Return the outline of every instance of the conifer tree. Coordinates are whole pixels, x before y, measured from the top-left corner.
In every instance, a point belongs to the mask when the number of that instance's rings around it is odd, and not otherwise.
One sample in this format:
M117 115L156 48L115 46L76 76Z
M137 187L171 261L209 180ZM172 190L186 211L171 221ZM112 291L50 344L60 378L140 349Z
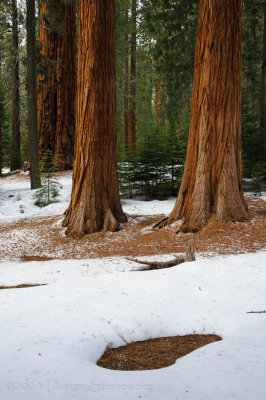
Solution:
M41 61L39 69L38 96L38 117L41 159L48 150L51 151L55 158L55 165L59 170L63 170L72 168L73 163L75 120L74 113L75 107L76 69L76 48L75 41L76 23L75 0L69 1L61 0L56 3L50 0L41 0L41 5L40 12L41 16L40 27Z
M12 129L11 152L11 171L16 170L21 168L20 145L20 106L19 83L19 44L18 21L17 0L12 0L12 64Z
M131 59L130 68L130 111L129 132L129 151L132 158L136 155L136 37L137 25L136 21L137 13L137 0L132 0L131 7L131 11L132 29L130 41L130 61Z
M119 197L116 163L116 124L115 101L115 0L80 0L79 7L79 30L77 92L76 132L75 153L71 201L66 213L63 225L67 227L67 234L82 235L103 230L117 230L120 222L126 222L126 217L122 210Z
M37 114L37 104L36 81L36 59L35 24L35 0L27 0L27 75L28 97L28 121L29 143L30 174L31 178L31 189L37 189L40 185L39 163L38 148L38 137Z
M197 231L212 218L222 220L245 221L248 217L247 209L242 190L241 167L241 51L242 16L243 7L242 0L224 0L222 8L219 0L200 0L200 8L198 22L198 29L195 59L195 71L190 130L185 169L181 185L175 206L166 223L171 223L183 218L182 231Z

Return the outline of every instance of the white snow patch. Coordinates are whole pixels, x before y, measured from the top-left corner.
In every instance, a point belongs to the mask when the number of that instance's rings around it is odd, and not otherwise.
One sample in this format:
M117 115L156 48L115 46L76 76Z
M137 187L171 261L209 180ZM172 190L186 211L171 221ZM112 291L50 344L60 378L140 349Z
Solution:
M22 289L0 290L1 339L0 348L2 362L0 366L0 396L6 400L20 399L61 400L76 399L80 400L121 399L214 400L262 400L265 396L266 344L265 340L266 314L247 314L248 311L266 310L266 251L258 253L205 259L201 258L192 263L187 263L168 269L144 272L130 272L134 264L120 257L90 260L36 262L24 263L0 263L0 285L12 285L26 283L47 283L47 286ZM131 372L107 370L96 366L96 361L108 346L119 346L127 342L159 337L189 334L194 333L215 333L222 336L224 340L199 349L179 360L172 366L161 370Z

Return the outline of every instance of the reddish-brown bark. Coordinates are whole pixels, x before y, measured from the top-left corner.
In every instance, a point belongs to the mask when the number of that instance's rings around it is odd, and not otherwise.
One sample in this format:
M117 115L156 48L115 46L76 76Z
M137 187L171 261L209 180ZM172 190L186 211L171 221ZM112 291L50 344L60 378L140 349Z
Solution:
M73 163L75 119L74 116L74 108L76 81L76 55L75 34L76 30L75 21L75 1L65 4L61 1L59 9L61 15L57 17L59 22L65 26L63 32L56 31L51 25L48 19L47 14L48 14L46 0L42 0L40 14L41 14L40 31L41 54L42 58L39 70L38 93L38 120L40 144L40 154L42 159L46 152L50 150L54 156L54 165L60 170L72 169Z
M119 195L116 162L116 123L115 100L115 19L114 0L81 0L79 6L79 35L78 58L77 97L75 155L71 200L63 225L67 227L67 233L74 235L81 235L98 231L117 230L120 222L126 222L126 217L122 210Z
M200 0L200 5L195 60L195 69L191 121L186 161L183 178L175 206L167 222L168 224L183 218L183 224L181 228L184 231L194 231L200 229L211 217L219 219L229 219L235 221L242 221L248 218L247 207L244 200L242 189L241 164L241 45L242 23L242 0Z
M59 38L59 43L57 47L57 58L58 62L57 67L57 115L55 141L55 152L54 159L56 167L60 170L65 170L73 168L74 146L75 122L75 103L76 81L76 11L75 0L72 3L62 4L62 15L64 19L64 32Z
M48 20L47 13L48 13L47 8L46 0L41 0L40 13L41 17L40 22L40 35L41 57L41 61L39 66L38 87L38 96L37 100L38 114L38 127L39 137L40 155L41 161L48 150L54 154L57 111L57 101L56 97L57 93L56 86L56 73L57 53L58 33L50 31L49 26L50 24Z

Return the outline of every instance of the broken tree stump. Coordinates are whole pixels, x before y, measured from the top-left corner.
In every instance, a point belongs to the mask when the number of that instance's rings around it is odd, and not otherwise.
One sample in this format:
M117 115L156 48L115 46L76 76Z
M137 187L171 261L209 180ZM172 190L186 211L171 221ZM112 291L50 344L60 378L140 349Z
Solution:
M187 248L185 257L185 261L187 262L191 262L196 260L195 255L195 253L193 245L189 245Z

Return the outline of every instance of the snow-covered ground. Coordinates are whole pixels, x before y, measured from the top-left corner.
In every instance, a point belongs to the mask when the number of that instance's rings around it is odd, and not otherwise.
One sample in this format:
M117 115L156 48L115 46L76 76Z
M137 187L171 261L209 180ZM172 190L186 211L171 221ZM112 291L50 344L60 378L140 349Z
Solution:
M1 400L42 399L65 400L69 399L88 400L108 399L197 400L216 399L261 400L266 397L265 371L266 367L266 314L247 314L248 311L260 311L266 309L266 253L253 254L203 259L164 270L141 272L129 272L134 264L121 258L75 261L62 261L0 264L0 285L11 285L26 283L46 283L47 286L0 291L1 340L0 389ZM129 342L151 338L194 333L215 333L222 336L223 340L199 349L176 362L173 366L161 370L131 372L106 370L96 365L97 360L108 346L119 346Z
M18 289L0 290L0 400L69 400L133 400L137 399L154 400L262 400L266 398L266 383L265 379L266 363L266 314L250 314L246 312L266 310L266 252L233 256L206 258L198 258L196 262L182 264L172 268L154 271L136 272L138 265L121 257L99 259L38 262L0 262L0 286L13 286L21 284L46 284L46 286ZM106 348L119 346L128 342L158 337L181 335L192 333L214 333L222 336L223 340L201 348L180 359L170 367L152 371L113 371L97 367L96 362ZM71 186L71 175L59 178L63 187L59 203L39 210L33 203L28 181L5 178L1 181L2 191L0 210L0 223L12 221L22 217L45 216L63 213L68 204ZM174 199L164 202L151 202L123 201L124 210L130 214L168 214L172 208ZM164 259L169 256L152 256L156 259ZM24 206L24 214L20 213L20 204Z
M34 204L35 201L34 196L36 190L30 190L30 185L29 181L24 173L20 173L22 179L18 181L17 176L6 177L2 179L0 177L0 222L8 222L23 218L27 218L40 216L42 217L63 214L69 205L71 195L72 179L71 173L62 176L57 179L58 183L63 187L59 191L60 194L58 199L59 201L46 207L40 208ZM130 215L134 214L143 215L163 214L168 215L171 211L174 205L175 199L171 197L169 200L161 201L155 200L146 202L137 200L123 199L122 202L123 208L126 213Z

